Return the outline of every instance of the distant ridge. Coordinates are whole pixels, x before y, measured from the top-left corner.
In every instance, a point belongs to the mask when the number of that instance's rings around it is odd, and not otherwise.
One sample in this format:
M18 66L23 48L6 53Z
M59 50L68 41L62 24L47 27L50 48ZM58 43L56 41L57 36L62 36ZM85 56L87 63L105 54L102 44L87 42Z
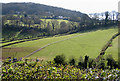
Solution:
M80 18L84 17L85 19L85 17L89 19L88 15L80 12L79 11L75 11L62 8L50 6L41 4L33 3L29 2L29 3L22 2L24 3L2 3L2 14L4 15L8 14L12 14L25 13L29 15L33 15L46 16L57 16L72 17L82 17Z

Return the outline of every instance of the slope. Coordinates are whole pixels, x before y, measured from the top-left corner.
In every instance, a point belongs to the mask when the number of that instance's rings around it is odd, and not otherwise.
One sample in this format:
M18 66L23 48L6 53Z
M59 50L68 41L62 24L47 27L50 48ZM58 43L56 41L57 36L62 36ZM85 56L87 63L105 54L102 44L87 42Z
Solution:
M116 34L117 30L118 29L111 28L113 29L101 30L100 30L92 32L85 33L84 35L80 35L82 33L78 33L69 35L54 37L56 36L48 38L47 38L31 41L26 42L13 45L3 48L3 58L6 58L8 56L14 56L18 58L23 57L29 54L50 43L51 43L62 40L69 38L71 39L63 41L50 45L43 49L37 52L31 56L27 58L36 58L34 57L44 58L44 60L50 60L54 58L57 54L64 54L68 59L71 56L73 56L77 58L79 58L79 56L89 55L89 56L93 58L97 56L100 52L100 51L102 48L115 32ZM80 36L73 38L70 37L72 37L77 36L78 35Z

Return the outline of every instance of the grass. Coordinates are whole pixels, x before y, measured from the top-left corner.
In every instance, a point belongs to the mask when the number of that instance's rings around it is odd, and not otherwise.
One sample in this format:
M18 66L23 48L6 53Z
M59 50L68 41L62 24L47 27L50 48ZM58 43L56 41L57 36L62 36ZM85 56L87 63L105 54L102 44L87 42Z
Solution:
M9 44L10 43L18 42L20 40L15 40L17 41L14 41L2 43L1 44L0 46Z
M77 34L71 34L73 35L69 35L57 37L54 36L54 37L45 38L37 40L25 42L17 44L12 45L10 46L4 47L2 51L3 51L3 58L6 58L8 56L14 56L14 55L18 58L25 56L30 53L44 46L49 43L50 43L63 39L68 38ZM9 43L4 43L7 44Z
M117 37L117 38L113 40L112 45L112 47L109 47L106 51L105 56L109 55L110 53L116 61L117 59L118 61L118 49L119 51L118 46L118 38L120 37Z
M58 19L40 19L44 22L45 20L47 23L50 22L54 21L52 22L57 21L60 25L61 22L65 22L68 23L69 21L68 20ZM8 21L4 24L10 24L11 26L10 22L12 21L15 22L12 20L6 20ZM31 25L34 26L41 26L38 24L33 24L35 25ZM21 23L23 27L25 25L22 21ZM28 25L27 24L27 26L28 26Z
M43 21L47 20L45 21L47 22L51 22L53 20L54 21L55 20L59 22L59 23L62 22L66 22L67 24L68 20L58 19L40 19Z
M77 59L81 56L89 55L92 58L94 58L98 56L102 48L112 36L117 31L113 29L109 29L107 30L100 30L95 32L91 32L80 36L72 39L61 42L47 47L44 49L38 52L31 56L31 58L35 57L39 57L45 59L45 60L49 60L53 59L56 55L63 54L67 57L66 58L72 57L72 56L76 58Z
M117 29L113 28L112 29L102 30L95 31L91 32L88 32L84 34L74 38L57 43L51 45L45 48L29 57L27 58L35 58L37 57L46 61L47 60L52 60L56 55L60 54L64 54L66 57L67 58L72 57L72 56L76 58L77 59L81 56L89 55L92 58L94 58L98 56L102 48L112 36L113 35L117 32ZM3 56L4 58L8 56L15 56L19 58L25 56L38 49L50 43L61 40L74 36L81 34L83 33L77 33L75 34L67 35L63 36L53 37L45 38L37 40L25 42L13 45L6 47L3 48ZM117 55L114 56L117 57ZM114 54L114 51L113 52Z

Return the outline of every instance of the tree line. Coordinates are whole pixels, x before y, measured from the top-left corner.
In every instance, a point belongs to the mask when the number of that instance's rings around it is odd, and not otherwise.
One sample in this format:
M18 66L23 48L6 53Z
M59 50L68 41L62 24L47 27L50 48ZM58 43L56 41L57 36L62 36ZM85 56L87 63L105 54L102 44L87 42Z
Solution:
M89 20L86 16L78 17L71 17L71 18L67 20L59 19L50 19L44 18L47 16L44 16L43 20L40 16L36 15L29 15L25 13L26 14L19 14L15 15L15 14L4 15L2 18L2 22L3 30L2 28L3 33L3 37L6 39L11 39L19 37L20 38L24 38L26 37L31 38L41 36L52 36L60 34L69 34L78 32L82 32L94 30L101 28L109 28L110 26L117 25L117 17L118 13L116 12L109 12L107 11L101 14L96 13L92 14L90 14L90 18ZM9 31L9 36L8 34Z

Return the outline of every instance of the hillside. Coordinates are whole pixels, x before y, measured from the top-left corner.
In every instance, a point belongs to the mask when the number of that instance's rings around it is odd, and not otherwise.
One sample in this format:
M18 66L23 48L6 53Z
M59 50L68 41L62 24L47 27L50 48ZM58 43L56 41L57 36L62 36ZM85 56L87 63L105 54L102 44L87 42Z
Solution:
M87 20L86 21L90 20L90 18L86 14L76 11L74 11L66 9L50 6L45 5L41 4L31 3L3 3L2 6L2 15L3 13L2 19L2 23L3 41L11 41L20 39L29 38L41 37L48 36L52 36L58 34L68 33L75 32L78 30L78 23L76 23L76 21L78 22Z
M107 42L111 37L113 35L117 32L117 29L112 28L112 29L101 30L92 32L84 33L78 33L69 35L54 37L45 38L37 40L24 42L22 43L20 43L8 46L3 48L3 58L6 58L8 56L14 56L18 58L23 57L30 54L31 53L41 48L43 48L43 49L35 53L30 57L32 58L37 58L35 57L42 58L45 60L50 60L54 58L54 56L61 54L64 54L68 59L70 56L74 56L75 58L79 58L79 56L81 56L88 55L93 57L91 58L96 58L99 54L102 48ZM45 47L45 48L42 47L46 46ZM116 54L115 56L117 56ZM96 39L93 39L94 38ZM114 53L114 50L113 51Z
M2 41L7 42L24 39L28 39L40 37L43 37L48 36L46 37L62 34L70 34L74 33L81 32L91 31L103 28L108 28L114 25L117 25L117 21L108 19L108 17L102 20L96 19L92 19L86 14L76 11L66 9L50 6L45 5L41 4L31 3L3 3L2 6L2 15L3 13L2 20L2 33L3 37Z
M46 16L52 16L56 17L60 16L67 17L81 17L82 18L83 17L87 19L91 19L88 17L89 16L85 14L77 11L74 11L66 9L56 7L44 5L43 4L29 3L5 3L7 4L3 3L2 6L3 11L2 12L3 15L12 14L23 14L24 13L29 15L33 15Z

